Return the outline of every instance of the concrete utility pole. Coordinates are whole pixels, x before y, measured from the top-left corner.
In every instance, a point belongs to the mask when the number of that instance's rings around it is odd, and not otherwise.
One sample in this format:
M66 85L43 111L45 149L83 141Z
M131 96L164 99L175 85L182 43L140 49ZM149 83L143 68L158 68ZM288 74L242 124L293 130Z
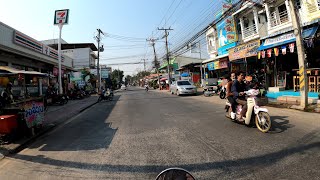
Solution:
M99 58L100 60L100 48L101 34L105 35L104 34L101 30L102 29L97 29L98 33L99 34L95 37L97 41L98 47L98 52L97 67L97 71L98 85L98 89L100 92L101 86L100 88L101 84L100 69Z
M160 83L159 68L159 62L157 60L156 52L155 47L155 43L157 39L150 38L149 41L147 38L147 41L151 42L152 48L153 46L154 58L154 66L157 72L158 80L159 90L160 88Z
M166 57L168 65L167 64L168 68L167 66L168 72L168 78L169 86L170 88L171 81L170 66L169 52L168 43L168 37L169 33L168 31L174 30L170 28L170 27L168 28L160 28L162 29L158 28L158 30L160 30L165 31L166 45Z
M147 59L142 59L144 62L144 71L146 71L146 60L149 60Z
M294 33L296 37L296 42L298 58L299 68L299 74L300 78L299 82L300 86L300 93L301 101L300 105L302 109L306 108L308 104L308 83L306 69L305 53L303 41L301 34L302 34L301 25L300 27L301 22L296 12L298 12L295 7L294 4L293 0L289 0L290 14L291 12L292 21L293 25Z

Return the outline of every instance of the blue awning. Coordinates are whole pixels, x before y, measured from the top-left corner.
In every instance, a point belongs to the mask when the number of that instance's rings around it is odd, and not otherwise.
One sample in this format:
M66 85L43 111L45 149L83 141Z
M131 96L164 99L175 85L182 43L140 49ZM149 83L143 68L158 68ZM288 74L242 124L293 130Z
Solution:
M316 26L303 30L302 36L304 37L302 38L313 38L315 35L317 31L319 26Z
M291 43L296 41L296 38L292 38L287 40L279 42L273 44L265 45L265 41L257 50L259 51L263 50L268 49L279 46ZM303 30L302 35L303 38L313 38L316 33L318 29L318 26L316 26ZM270 39L272 39L271 37Z

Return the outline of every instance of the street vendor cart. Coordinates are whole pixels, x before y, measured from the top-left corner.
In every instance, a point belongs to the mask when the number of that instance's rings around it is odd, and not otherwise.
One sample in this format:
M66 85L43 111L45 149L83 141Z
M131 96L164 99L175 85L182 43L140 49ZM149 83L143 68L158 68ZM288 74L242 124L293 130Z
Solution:
M31 136L35 134L42 126L44 119L44 101L43 92L44 88L43 79L47 78L47 74L42 73L34 71L30 71L18 70L10 67L4 66L0 66L0 92L1 90L0 99L0 133L1 137L14 137L14 139L18 137L27 136Z

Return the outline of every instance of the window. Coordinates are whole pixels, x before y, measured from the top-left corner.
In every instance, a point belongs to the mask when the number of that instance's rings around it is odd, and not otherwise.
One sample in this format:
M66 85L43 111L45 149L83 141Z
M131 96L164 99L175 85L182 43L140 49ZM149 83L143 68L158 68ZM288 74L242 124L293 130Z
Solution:
M178 80L177 85L191 85L189 81L179 81Z

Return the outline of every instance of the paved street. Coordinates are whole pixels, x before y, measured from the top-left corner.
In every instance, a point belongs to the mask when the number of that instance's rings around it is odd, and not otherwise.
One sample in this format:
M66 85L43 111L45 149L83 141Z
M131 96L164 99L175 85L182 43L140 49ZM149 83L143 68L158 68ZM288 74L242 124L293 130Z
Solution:
M130 87L128 91L117 92L114 102L101 102L72 118L56 129L40 138L26 149L0 161L0 179L109 179L154 179L159 171L169 167L181 167L190 171L199 179L320 179L320 125L319 114L313 114L284 109L269 108L274 127L270 133L264 134L255 129L234 123L224 117L224 102L197 96L197 97L188 96L180 97L153 90L146 92L141 89Z

